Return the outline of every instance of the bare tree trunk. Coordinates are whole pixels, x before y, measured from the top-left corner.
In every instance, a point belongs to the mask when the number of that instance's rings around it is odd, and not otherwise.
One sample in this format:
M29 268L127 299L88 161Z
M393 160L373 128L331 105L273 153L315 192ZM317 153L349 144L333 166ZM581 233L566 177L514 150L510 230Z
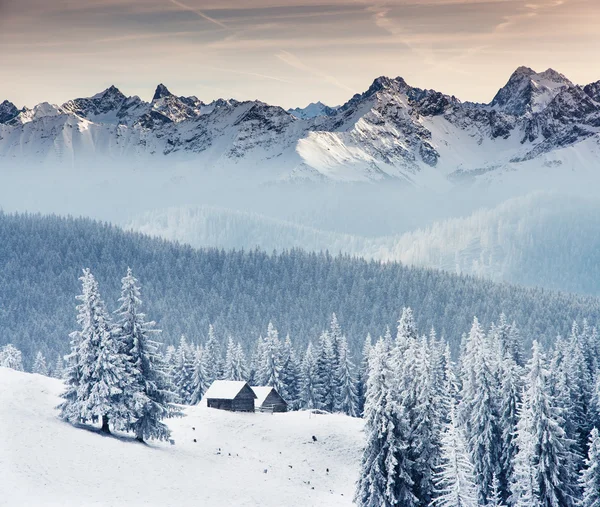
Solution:
M103 415L102 418L102 424L101 431L105 433L109 434L111 433L109 427L109 418L107 415Z

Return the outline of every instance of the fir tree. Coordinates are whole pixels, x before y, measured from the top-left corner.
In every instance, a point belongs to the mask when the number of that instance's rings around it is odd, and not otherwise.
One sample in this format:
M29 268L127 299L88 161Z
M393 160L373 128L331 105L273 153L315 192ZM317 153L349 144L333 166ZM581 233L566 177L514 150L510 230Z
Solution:
M208 388L206 371L205 370L203 352L202 348L198 348L195 353L193 365L194 369L193 371L192 388L191 404L194 405L198 404L201 400L204 394Z
M355 384L354 375L354 366L349 355L348 346L346 337L342 336L339 340L338 346L339 348L339 363L337 377L339 380L339 388L336 399L335 410L343 413L352 417L358 417L358 397Z
M361 361L357 376L357 387L358 405L359 415L363 416L364 411L365 397L366 385L368 366L368 359L372 345L372 339L370 334L367 334L363 347Z
M186 336L182 336L178 347L175 356L173 376L173 380L180 403L189 405L192 401L192 397L195 387L193 379L194 373L194 353L193 349L187 341Z
M13 369L19 371L24 371L23 364L22 355L21 351L11 344L8 344L1 348L0 349L0 366Z
M52 370L52 375L53 377L58 379L62 379L64 374L64 364L63 357L59 354L57 354L57 357Z
M61 406L61 416L71 422L101 419L103 432L110 433L109 421L117 428L126 428L134 416L127 392L131 384L131 380L127 357L123 353L120 344L115 338L112 332L110 319L100 295L97 283L90 271L85 269L82 279L83 293L77 298L80 300L78 321L82 330L72 334L72 352L69 357L69 370L66 377L66 391L62 394L65 401Z
M407 420L399 419L392 393L395 384L390 364L390 355L389 344L381 338L375 345L370 355L365 412L365 431L367 435L367 441L361 461L361 471L354 502L361 507L389 507L399 505L410 507L418 505L418 501L412 492L414 484L407 470L410 466L407 455L407 442L398 439L398 428L402 427L406 431Z
M291 410L297 410L300 406L301 376L300 366L296 358L296 354L292 345L291 340L288 334L283 346L282 357L283 355L282 374L282 381L285 390L283 396Z
M600 507L600 436L597 428L593 428L590 434L588 455L585 461L585 466L581 473L580 480L580 485L583 493L581 502L579 504L580 507Z
M208 338L204 347L204 363L207 379L207 385L211 385L216 380L222 378L224 368L219 344L217 340L213 325L211 324L208 331Z
M464 375L461 405L461 417L465 424L467 438L478 486L479 496L479 502L483 504L490 495L493 476L499 471L502 446L497 409L497 398L498 392L497 379L493 374L484 333L477 319L475 318L467 341L465 355L463 362L463 371Z
M570 448L572 444L561 427L562 420L559 409L555 405L548 387L548 374L539 344L534 340L532 357L529 363L529 370L523 408L518 426L517 445L519 449L516 460L515 471L516 480L513 485L513 504L520 506L532 501L528 496L534 495L533 504L545 507L569 507L574 505L575 480ZM533 474L534 488L526 484L531 479ZM524 474L522 470L528 466L533 469Z
M331 338L328 332L323 332L319 339L319 344L317 354L317 388L319 408L326 411L332 412L334 409L336 393L336 373L333 368L335 363L334 356L334 352Z
M32 370L33 373L36 373L41 375L48 376L48 369L45 358L41 352L42 351L38 351L34 363Z
M439 507L475 507L479 505L477 500L478 494L475 482L474 467L470 460L466 439L458 423L454 404L450 411L449 421L442 436L441 449L441 463L435 475L435 497L431 505Z
M170 430L161 420L181 415L173 404L176 395L172 392L166 364L159 353L159 344L151 339L151 335L159 333L153 321L147 321L145 315L141 311L142 304L139 284L129 268L127 274L122 280L121 296L119 300L120 306L116 313L118 320L114 328L115 335L126 351L131 381L127 391L133 411L133 418L129 423L128 429L134 432L137 440L142 442L147 439L169 440Z
M283 384L282 371L281 345L278 336L278 332L272 323L269 322L267 333L263 345L263 354L258 375L259 384L265 386L272 386L279 392L285 393L285 388Z
M317 360L314 356L312 342L309 342L301 366L301 381L300 402L302 407L306 409L311 409L318 408L319 405L317 379Z

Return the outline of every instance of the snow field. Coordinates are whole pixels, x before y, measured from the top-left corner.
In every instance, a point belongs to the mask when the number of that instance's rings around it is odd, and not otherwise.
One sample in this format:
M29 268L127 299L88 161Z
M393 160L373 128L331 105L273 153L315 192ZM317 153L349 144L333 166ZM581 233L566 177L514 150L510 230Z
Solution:
M59 419L57 410L62 384L59 380L0 368L0 506L30 506L42 507L57 506L207 506L350 506L352 502L363 441L362 420L339 415L316 415L305 411L282 414L252 414L230 413L199 406L185 408L186 417L169 421L175 444L151 441L148 445L136 443L131 434L120 434L110 437L103 436L91 429L75 428Z

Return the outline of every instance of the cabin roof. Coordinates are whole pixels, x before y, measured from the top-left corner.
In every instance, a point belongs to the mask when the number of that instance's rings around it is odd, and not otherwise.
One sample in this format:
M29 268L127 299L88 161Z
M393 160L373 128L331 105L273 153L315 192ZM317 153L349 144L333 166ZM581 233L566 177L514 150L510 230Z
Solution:
M244 381L215 380L206 392L204 396L205 399L214 399L233 400L248 383Z
M255 394L257 399L256 398L255 405L258 407L262 406L265 401L271 392L273 391L281 397L275 388L271 386L252 386L251 388Z

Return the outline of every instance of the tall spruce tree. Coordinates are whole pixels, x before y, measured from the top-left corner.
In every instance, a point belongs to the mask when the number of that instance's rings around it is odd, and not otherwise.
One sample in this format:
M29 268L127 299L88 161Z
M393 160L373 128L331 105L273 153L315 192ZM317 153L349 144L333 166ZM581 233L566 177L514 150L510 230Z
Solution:
M46 360L41 351L38 351L36 355L34 363L32 368L32 372L38 374L48 376L49 371L46 362Z
M309 409L319 408L319 398L317 380L317 360L314 355L312 342L309 342L301 365L301 380L300 403L302 408Z
M352 417L357 417L359 413L358 408L358 398L354 376L354 366L351 360L348 349L347 337L343 336L339 340L338 344L339 356L339 362L337 376L339 385L335 402L335 411L343 413Z
M181 414L172 403L175 399L175 395L172 391L166 365L159 351L159 343L151 339L152 335L160 332L153 321L147 321L145 314L141 312L142 303L139 283L129 267L126 275L122 280L121 295L119 299L120 306L116 312L117 320L113 331L124 350L129 363L130 383L127 389L127 394L132 405L133 417L127 428L134 432L138 441L142 442L148 439L166 440L170 438L170 429L161 421Z
M199 403L209 386L207 383L207 377L204 364L203 351L202 347L198 347L194 355L193 368L192 389L191 404L195 405Z
M461 394L461 420L464 421L467 438L478 486L479 501L482 505L490 495L493 477L500 469L501 465L500 460L502 447L498 413L498 392L497 379L494 375L490 361L488 345L483 330L475 317L466 345L465 356L463 360L463 388Z
M292 410L297 410L300 406L301 376L300 366L297 360L295 351L292 344L290 336L287 335L282 348L282 382L284 386L284 392L282 395L288 404L288 408Z
M585 466L581 473L580 480L580 484L582 492L582 497L579 507L600 507L600 436L597 428L593 428L589 437L589 448L587 457L585 461Z
M479 506L477 487L475 481L475 473L468 449L466 439L459 424L454 403L450 410L449 421L442 436L441 447L441 463L435 476L435 488L432 506L443 507L475 507Z
M80 375L76 393L77 411L82 421L101 419L103 433L110 433L109 422L119 429L127 428L135 416L130 403L129 390L132 381L128 360L113 332L110 318L100 294L96 280L89 271L84 272L85 281L82 302L82 328L77 349L77 355Z
M410 507L418 505L418 500L414 495L412 490L414 485L411 475L407 471L410 467L408 456L408 442L398 439L398 429L401 425L406 433L408 423L407 418L399 418L394 399L393 391L396 384L393 371L390 367L390 344L381 338L375 345L369 357L369 368L365 412L365 429L367 440L361 462L361 470L354 502L361 507L388 507L400 505Z

